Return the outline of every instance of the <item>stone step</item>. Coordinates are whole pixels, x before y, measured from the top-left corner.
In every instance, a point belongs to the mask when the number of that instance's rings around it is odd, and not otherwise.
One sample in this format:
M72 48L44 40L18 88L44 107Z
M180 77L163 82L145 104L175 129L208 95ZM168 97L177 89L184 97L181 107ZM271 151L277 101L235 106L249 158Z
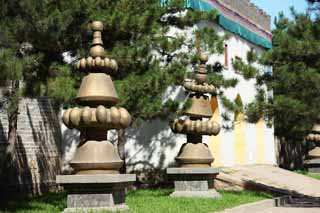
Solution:
M305 203L306 201L305 199L291 198L290 196L286 196L284 197L283 197L272 199L265 200L253 203L245 204L231 209L227 209L219 213L318 213L320 212L320 208L312 206L286 206L289 204L286 202L292 202L293 205L295 201L299 203L300 202ZM280 204L282 205L280 206L276 206ZM309 198L307 201L310 202Z
M316 198L320 199L320 181L306 176L282 169L276 166L270 165L254 165L250 166L240 166L228 168L223 168L219 174L216 179L217 189L223 189L228 187L232 189L251 189L264 191L268 191L276 194L285 195L290 195L296 197L301 197Z

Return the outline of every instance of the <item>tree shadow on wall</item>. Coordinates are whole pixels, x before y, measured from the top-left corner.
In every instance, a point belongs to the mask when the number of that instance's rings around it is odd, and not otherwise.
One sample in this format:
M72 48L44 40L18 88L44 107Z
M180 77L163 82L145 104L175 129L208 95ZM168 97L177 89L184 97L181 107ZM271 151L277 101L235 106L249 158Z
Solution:
M31 99L23 99L20 104L20 113L18 120L18 135L16 147L16 154L17 160L13 166L14 170L7 181L9 186L8 191L16 197L24 198L30 195L40 195L51 190L56 190L55 179L60 170L60 161L59 157L61 140L59 123L57 123L57 117L49 100L45 98Z
M35 143L38 143L39 150L36 156L39 177L37 181L38 181L38 189L37 194L41 194L52 190L55 191L57 190L56 180L56 175L60 174L61 162L60 156L62 152L61 149L61 133L59 120L57 114L57 110L53 109L53 105L47 97L39 98L38 97L37 101L40 113L42 119L38 123L38 129L32 128L32 133L35 139ZM28 110L30 125L33 128L31 117ZM33 176L36 177L36 175Z
M31 181L31 175L28 169L26 151L22 143L22 139L18 134L16 144L16 149L14 155L15 160L9 159L5 155L6 149L8 145L8 119L6 110L6 106L1 105L1 112L3 116L0 117L0 150L1 160L7 161L3 164L4 168L1 169L3 173L0 176L0 201L4 202L11 197L15 197L19 198L24 192L28 191ZM6 125L4 127L3 121Z
M125 131L126 145L127 148L125 153L126 159L126 164L130 171L137 174L137 184L140 186L157 186L165 184L166 186L165 170L167 166L166 164L169 160L169 166L174 165L174 156L178 153L180 146L177 142L177 136L171 132L168 121L156 119L148 122L146 122L137 128L131 128ZM171 156L166 153L166 152L176 153Z
M159 119L152 119L154 120L144 122L138 126L129 128L125 130L125 147L126 165L129 171L137 174L138 183L150 185L158 185L165 181L165 171L166 167L170 167L175 164L174 158L178 152L181 146L186 140L183 135L174 134L171 130L169 124L169 120ZM169 87L163 96L163 103L170 99L183 103L187 97L185 92L181 86ZM175 113L171 115L175 118Z
M40 195L51 190L56 191L56 187L55 180L56 176L60 171L60 162L59 155L61 152L60 148L61 138L60 127L56 113L47 97L42 98L34 99L23 99L20 103L20 114L18 118L18 126L16 150L16 161L12 163L12 170L8 171L8 178L2 182L6 184L5 190L1 190L0 197L2 194L1 201L7 200L11 198L18 199L25 199L27 196ZM7 138L2 136L6 135L2 124L0 120L0 130L1 142L4 138L7 142Z

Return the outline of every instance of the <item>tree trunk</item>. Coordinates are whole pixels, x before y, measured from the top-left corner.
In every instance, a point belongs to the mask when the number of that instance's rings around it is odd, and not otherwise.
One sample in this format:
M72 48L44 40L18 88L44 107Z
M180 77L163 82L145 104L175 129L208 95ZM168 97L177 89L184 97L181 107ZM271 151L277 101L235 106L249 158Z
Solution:
M126 161L125 152L125 131L122 129L121 129L117 131L118 135L117 147L119 154L120 157L123 161L123 165L120 169L120 173L125 174L126 172L126 164L125 159Z
M18 80L14 80L16 81L12 81L12 86L11 90L9 107L7 111L8 111L8 143L5 154L5 162L8 166L9 165L15 160L15 156L17 139L17 125L19 110L19 84L20 84Z
M279 167L289 170L293 170L302 169L304 168L304 160L308 152L308 148L306 143L304 142L306 141L298 141L282 138L284 137L275 137L275 139L277 146L277 160Z

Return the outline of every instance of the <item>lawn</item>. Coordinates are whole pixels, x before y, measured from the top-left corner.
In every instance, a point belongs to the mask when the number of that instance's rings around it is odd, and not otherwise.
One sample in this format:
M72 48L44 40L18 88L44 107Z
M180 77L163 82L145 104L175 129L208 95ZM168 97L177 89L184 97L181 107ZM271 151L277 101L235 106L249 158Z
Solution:
M295 172L297 172L297 173L311 177L316 179L320 180L320 174L316 173L311 173L307 171L301 170Z
M246 203L253 202L269 198L272 198L269 194L258 192L248 192L250 191L234 192L220 191L222 197L216 200L206 199L174 198L170 198L169 195L172 191L167 189L140 189L142 190L133 191L128 194L126 198L126 201L132 211L129 212L140 213L205 213L219 211ZM39 212L45 212L52 213L61 212L66 206L66 194L62 193L60 194L49 194L41 197L33 198L27 201L13 201L6 203L6 207L1 207L0 212L34 213Z

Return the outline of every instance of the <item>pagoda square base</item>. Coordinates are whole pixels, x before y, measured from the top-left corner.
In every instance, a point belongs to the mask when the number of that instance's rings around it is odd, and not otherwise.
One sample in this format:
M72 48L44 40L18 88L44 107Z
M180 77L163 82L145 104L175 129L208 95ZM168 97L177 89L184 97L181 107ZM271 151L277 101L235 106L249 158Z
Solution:
M311 159L313 160L308 160L305 162L305 166L308 170L308 172L315 173L320 173L320 159Z
M214 199L220 197L220 195L214 188L214 179L219 173L217 169L211 168L167 168L167 174L170 180L174 180L175 191L169 196L174 197L183 197L206 198L210 198Z
M108 211L112 211L116 212L129 209L125 202L126 187L132 184L136 179L136 175L132 174L100 174L94 175L66 175L56 176L57 183L64 187L67 192L67 207L63 212L85 212Z

